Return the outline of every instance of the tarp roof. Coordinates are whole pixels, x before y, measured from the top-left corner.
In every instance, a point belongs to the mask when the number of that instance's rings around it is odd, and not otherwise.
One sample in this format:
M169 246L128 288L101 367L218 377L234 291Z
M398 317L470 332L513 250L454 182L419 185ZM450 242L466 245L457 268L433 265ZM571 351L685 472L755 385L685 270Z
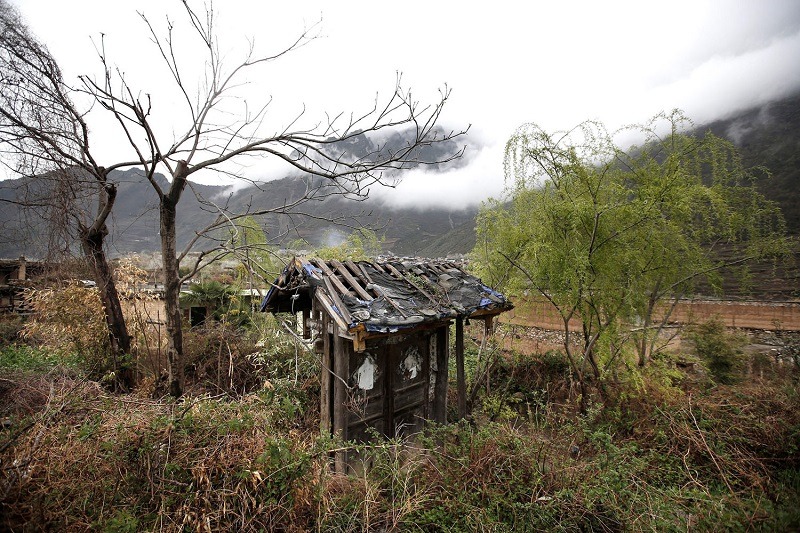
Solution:
M501 294L484 285L480 279L466 272L453 261L401 260L343 262L296 257L286 267L262 302L260 310L275 312L298 312L311 307L312 299L316 298L345 330L388 333L461 316L466 317L491 316L512 308L512 304Z

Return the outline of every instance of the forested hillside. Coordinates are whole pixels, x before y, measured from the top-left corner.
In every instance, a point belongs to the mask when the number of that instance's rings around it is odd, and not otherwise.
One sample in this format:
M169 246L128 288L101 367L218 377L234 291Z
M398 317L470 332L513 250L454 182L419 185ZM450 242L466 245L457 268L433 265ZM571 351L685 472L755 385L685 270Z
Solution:
M734 142L740 150L745 164L749 166L764 166L771 175L759 180L759 188L767 198L778 203L783 211L788 231L793 234L800 234L800 93L792 97L741 113L735 116L700 127L701 130L709 130Z
M474 221L478 206L468 205L456 210L441 207L425 209L390 207L378 200L353 201L337 196L309 203L305 210L318 218L289 217L276 215L265 218L264 225L269 238L278 245L304 238L313 246L329 243L350 231L325 222L325 218L342 218L374 227L379 235L384 235L386 250L397 254L435 257L469 252L475 244ZM769 173L759 173L759 188L766 197L778 203L785 216L789 233L800 234L800 94L705 125L698 125L698 131L709 131L733 141L739 148L746 166L763 166ZM293 176L235 190L229 187L192 184L194 193L180 206L178 224L178 240L184 244L217 215L213 205L224 207L233 212L241 212L248 205L255 209L277 206L301 195L306 189L308 178ZM119 255L134 252L150 252L159 250L156 195L138 170L115 173L114 178L121 185L112 223L112 254ZM31 214L23 215L17 206L4 202L0 206L0 222L3 228L3 237L0 241L0 257L13 257L23 254L44 256L47 228ZM374 143L362 136L357 143L349 147L357 154L367 153L375 147ZM0 197L12 200L17 182L4 182L0 190ZM421 157L434 160L442 154L424 153ZM402 145L403 139L398 137L392 141L394 147ZM213 202L204 204L198 198Z
M306 241L309 247L337 243L355 226L368 226L384 238L386 248L397 254L418 254L430 243L453 228L472 223L478 206L466 206L462 209L429 208L424 210L388 208L378 200L372 198L353 200L337 194L305 202L299 211L313 216L267 215L259 219L270 241L277 246ZM320 183L320 178L288 174L285 178L239 187L191 184L192 194L188 194L178 211L177 232L179 246L184 246L221 213L239 213L275 208L292 202ZM110 177L118 186L117 200L111 219L111 254L117 256L132 253L160 251L158 228L158 204L156 194L140 170L131 169L124 172L114 171ZM35 258L46 257L52 244L49 237L54 231L49 210L30 200L29 190L43 187L30 177L0 182L0 257L16 257L23 254ZM460 149L453 140L443 146L427 147L415 155L421 162L442 160L445 151L456 152ZM360 134L347 148L356 157L364 157L379 149L376 143ZM380 144L383 150L396 150L408 141L402 135L396 135ZM464 161L456 160L450 163L430 165L436 171L461 165ZM471 245L455 245L453 252L468 250ZM156 174L156 180L166 184L165 176ZM332 220L340 221L344 225L338 226Z

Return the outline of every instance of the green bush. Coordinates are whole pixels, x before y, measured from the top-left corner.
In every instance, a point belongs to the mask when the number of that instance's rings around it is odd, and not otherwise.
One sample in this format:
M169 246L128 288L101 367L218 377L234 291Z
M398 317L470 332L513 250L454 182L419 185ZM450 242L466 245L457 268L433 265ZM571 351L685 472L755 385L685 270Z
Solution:
M696 354L705 362L715 381L725 384L734 383L737 379L737 374L743 364L743 353L742 349L746 341L743 335L728 332L723 322L716 317L706 322L689 328L687 337L694 343Z
M34 371L39 372L48 370L60 364L69 363L56 352L51 350L34 348L23 345L9 345L0 348L0 368L11 370L17 370Z

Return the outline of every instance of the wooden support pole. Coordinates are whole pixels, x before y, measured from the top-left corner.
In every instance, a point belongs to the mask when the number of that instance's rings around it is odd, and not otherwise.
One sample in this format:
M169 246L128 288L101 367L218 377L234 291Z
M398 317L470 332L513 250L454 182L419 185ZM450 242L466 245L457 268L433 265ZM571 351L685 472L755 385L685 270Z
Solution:
M459 419L466 418L466 386L464 360L464 319L460 314L456 319L456 341L455 346L456 354L457 376L458 412Z
M304 309L302 312L303 334L303 339L311 339L311 327L310 320L311 314L309 309Z
M484 330L484 335L488 337L489 336L493 335L494 331L494 314L485 318L484 321L485 325Z
M344 440L348 438L346 430L348 422L347 397L347 387L346 382L349 372L349 357L346 340L341 337L339 327L334 324L333 333L333 369L335 374L332 378L334 385L333 412L333 425L334 435ZM344 451L338 451L335 457L335 472L346 473L346 456Z
M447 422L446 414L447 410L448 375L449 359L449 325L446 325L436 330L436 366L437 368L434 389L434 396L433 419L436 423L443 424Z
M323 435L330 435L332 427L332 411L331 407L333 392L332 388L333 384L332 375L332 348L330 340L330 335L328 331L329 320L326 313L322 313L321 331L322 339L322 349L320 383L320 427Z

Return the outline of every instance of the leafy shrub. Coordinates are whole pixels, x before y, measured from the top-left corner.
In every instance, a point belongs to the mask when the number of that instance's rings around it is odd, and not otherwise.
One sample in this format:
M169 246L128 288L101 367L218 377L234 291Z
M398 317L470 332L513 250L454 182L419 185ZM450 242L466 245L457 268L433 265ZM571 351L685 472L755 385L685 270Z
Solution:
M688 329L688 337L694 344L697 355L704 361L715 380L720 383L729 384L736 381L736 374L741 368L743 361L743 353L742 349L746 341L742 335L729 333L720 319L714 318L702 324L696 325Z
M37 371L38 372L45 371L60 364L66 364L68 367L72 361L65 360L54 351L45 349L39 349L23 345L11 345L0 348L0 368L11 370Z

